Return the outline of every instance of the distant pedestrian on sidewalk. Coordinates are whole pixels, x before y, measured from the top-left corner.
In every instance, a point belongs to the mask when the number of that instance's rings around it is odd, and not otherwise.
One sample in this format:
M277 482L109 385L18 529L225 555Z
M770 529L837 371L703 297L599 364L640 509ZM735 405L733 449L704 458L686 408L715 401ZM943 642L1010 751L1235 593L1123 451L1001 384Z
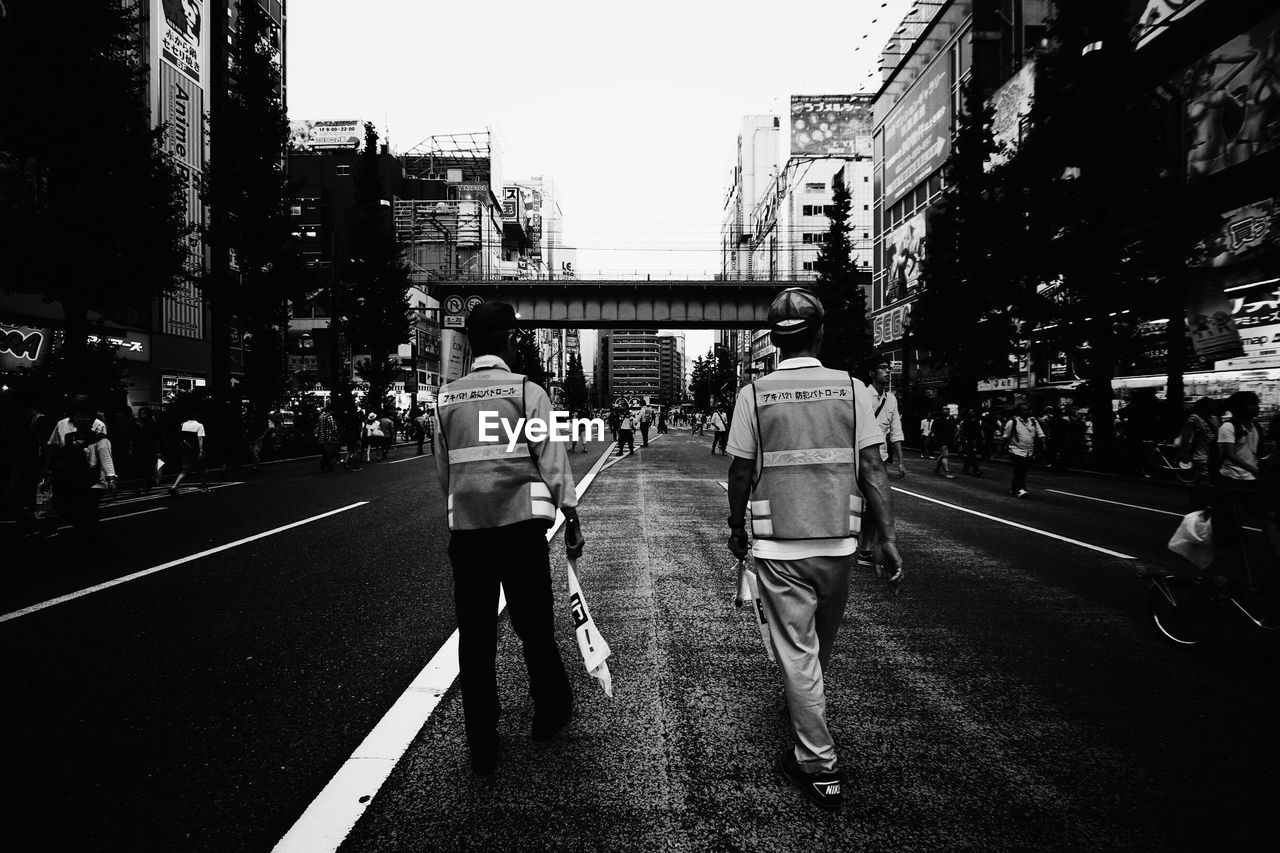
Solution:
M398 432L395 421L384 413L379 420L380 429L383 435L379 449L381 461L387 461L391 446L394 442Z
M1029 407L1025 402L1017 404L1015 416L1011 418L1005 428L1003 439L1008 454L1013 464L1013 476L1010 494L1020 499L1027 496L1026 479L1031 461L1038 447L1043 444L1045 436L1039 422L1031 416Z
M931 458L931 453L933 446L932 430L934 419L933 414L928 413L921 419L920 426L922 449L921 459Z
M381 448L384 438L381 422L376 411L370 411L367 415L361 434L365 463L376 462L380 461Z
M193 414L181 424L179 445L181 458L181 469L169 491L170 497L179 495L179 487L185 476L198 473L200 480L200 492L207 492L207 461L205 445L206 437L205 427Z
M642 436L642 447L647 447L649 442L649 432L653 419L653 413L651 408L647 404L642 407L639 417L640 428Z
M573 694L554 635L553 599L546 532L560 509L565 515L565 548L570 560L582 555L584 540L578 520L575 485L563 443L545 438L518 443L509 453L504 443L481 442L479 424L482 413L493 413L511 425L521 419L551 421L551 403L544 389L508 369L516 354L517 320L513 306L489 301L476 306L466 320L466 330L474 357L473 372L439 389L438 407L440 451L436 455L436 468L448 508L449 548L459 640L458 656L465 726L473 771L484 776L495 771L500 747L498 728L500 710L496 679L497 610L500 586L505 592L511 623L522 644L533 704L532 739L540 741L551 739L572 718Z
M339 428L331 412L331 406L326 403L317 420L315 431L315 438L320 448L320 468L322 472L331 472L336 470L334 463L340 452L341 445Z
M620 414L618 433L617 446L619 456L623 455L623 446L626 445L629 453L634 453L634 429L635 419L629 410L624 410Z
M979 462L979 457L983 443L983 426L972 409L966 409L959 428L959 446L964 455L963 473L975 476L982 476L982 472Z
M666 408L660 408L657 421L657 434L662 435L668 433L668 414Z
M824 368L816 356L822 345L823 307L817 298L801 288L788 288L775 299L769 310L770 341L779 349L778 370L744 387L737 398L729 445L733 459L729 471L729 549L738 559L753 554L790 713L793 743L778 755L774 767L813 803L831 810L843 804L841 768L825 714L825 683L834 642L846 606L849 578L865 499L879 523L883 562L895 585L903 576L889 489L879 450L884 438L865 385L845 372ZM745 528L748 501L752 511L753 546ZM796 390L821 393L820 399L797 399Z
M96 418L94 409L88 397L81 395L74 398L70 417L59 422L48 441L48 457L50 464L42 488L52 488L52 506L58 515L74 527L79 545L87 548L96 545L102 497L116 495L117 478L112 455L112 446L102 421Z
M950 451L956 447L957 423L949 410L944 409L937 415L933 421L931 434L937 456L934 473L947 479L954 479L954 475L950 473L949 458Z
M881 459L888 471L891 460L896 463L896 476L900 481L908 475L904 463L903 446L904 436L897 398L889 386L892 366L885 360L877 357L870 360L864 368L864 374L868 379L868 390L871 395L873 406L873 414L884 437L880 450ZM880 539L878 524L871 512L864 509L862 524L857 554L857 564L860 569L871 570L875 568L874 551Z
M713 439L711 451L711 455L715 455L718 446L722 455L728 455L726 448L728 424L721 406L716 408L713 412L710 419L710 424L713 431Z

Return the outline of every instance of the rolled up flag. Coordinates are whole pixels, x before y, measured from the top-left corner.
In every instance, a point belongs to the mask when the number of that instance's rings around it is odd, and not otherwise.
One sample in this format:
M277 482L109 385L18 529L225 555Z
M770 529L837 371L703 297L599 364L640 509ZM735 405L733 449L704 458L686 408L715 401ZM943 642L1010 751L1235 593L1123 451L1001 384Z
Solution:
M611 674L606 661L611 653L609 645L600 634L590 613L577 576L577 561L571 558L568 562L568 585L571 614L574 621L576 637L586 670L593 677L600 681L606 696L613 698Z
M756 573L746 565L745 561L740 560L738 564L739 577L738 582L739 590L734 602L740 606L748 601L752 604L752 611L758 626L763 644L770 660L776 661L771 638L771 632L767 617L759 591L758 579Z

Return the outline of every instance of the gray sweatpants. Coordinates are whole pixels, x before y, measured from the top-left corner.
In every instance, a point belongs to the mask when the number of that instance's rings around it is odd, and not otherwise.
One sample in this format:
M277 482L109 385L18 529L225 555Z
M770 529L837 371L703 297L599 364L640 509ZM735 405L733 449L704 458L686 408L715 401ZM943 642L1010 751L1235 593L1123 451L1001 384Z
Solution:
M824 675L846 604L853 555L838 557L814 557L797 560L774 560L755 558L760 591L770 625L775 651L783 676L787 702L794 732L796 760L806 772L829 771L836 769L837 759L834 742L827 725L825 714Z

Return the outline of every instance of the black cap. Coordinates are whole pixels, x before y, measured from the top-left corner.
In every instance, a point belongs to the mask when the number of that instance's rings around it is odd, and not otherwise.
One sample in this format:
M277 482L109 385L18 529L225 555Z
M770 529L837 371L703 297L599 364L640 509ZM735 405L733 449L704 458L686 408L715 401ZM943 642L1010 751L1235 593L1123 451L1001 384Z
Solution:
M471 311L466 320L466 331L468 335L477 334L484 334L514 329L518 327L518 318L513 306L503 302L484 302L477 306Z
M802 288L795 287L786 289L775 298L770 307L768 314L769 327L774 334L785 336L822 325L824 317L824 309L819 299L810 292Z

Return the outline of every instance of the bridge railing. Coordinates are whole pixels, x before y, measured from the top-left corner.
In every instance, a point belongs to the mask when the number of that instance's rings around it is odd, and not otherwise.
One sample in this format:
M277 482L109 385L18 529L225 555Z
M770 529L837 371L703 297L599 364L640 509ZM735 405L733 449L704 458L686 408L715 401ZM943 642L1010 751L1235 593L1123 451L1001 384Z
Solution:
M804 272L785 275L751 274L731 276L690 273L677 270L662 271L603 271L588 276L538 275L533 274L505 279L494 275L483 275L475 272L459 273L451 275L414 271L411 277L416 283L475 281L491 282L501 280L517 282L552 281L567 284L596 281L695 281L722 282L728 284L760 282L814 282L819 278L816 273Z

